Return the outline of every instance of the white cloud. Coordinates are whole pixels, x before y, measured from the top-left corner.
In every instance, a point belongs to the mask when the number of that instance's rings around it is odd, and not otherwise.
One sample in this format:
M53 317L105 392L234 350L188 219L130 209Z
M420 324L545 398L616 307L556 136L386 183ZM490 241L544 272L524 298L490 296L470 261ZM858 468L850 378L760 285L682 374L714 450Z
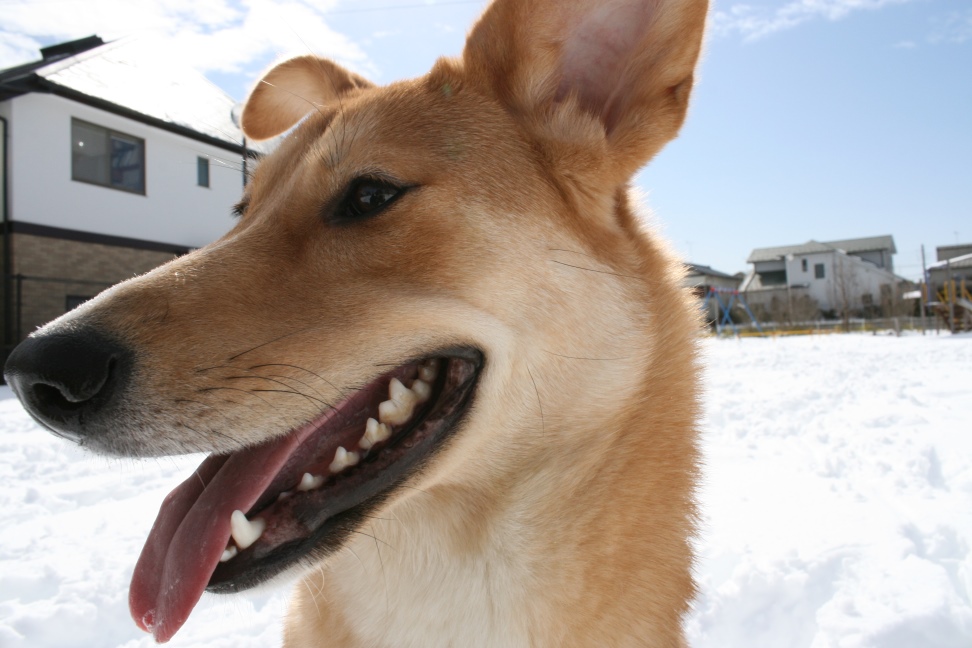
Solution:
M0 68L36 59L38 43L59 42L94 34L110 39L146 33L160 35L167 46L161 54L183 60L202 72L241 73L258 61L299 54L316 53L330 57L349 67L365 73L372 72L374 67L362 49L347 37L328 27L326 12L337 7L338 0L141 0L95 0L83 2L38 2L34 0L3 2L4 27L0 34Z
M187 60L203 71L238 72L257 60L265 58L268 54L281 57L312 53L323 55L336 60L349 67L367 72L372 67L363 51L357 44L329 27L322 13L325 2L310 3L299 0L287 2L275 2L271 0L248 0L244 19L217 29L185 31L173 34L173 42Z
M0 69L16 65L37 58L37 51L42 46L40 42L29 36L17 33L10 33L4 30L0 30Z
M932 31L928 40L933 43L962 43L972 39L972 8L963 12L957 11L938 18L934 19Z
M776 8L756 7L749 4L737 3L724 10L715 7L711 17L711 29L714 35L726 35L737 34L748 40L754 40L776 32L791 28L814 19L839 20L856 11L879 9L889 5L904 4L915 0L792 0Z

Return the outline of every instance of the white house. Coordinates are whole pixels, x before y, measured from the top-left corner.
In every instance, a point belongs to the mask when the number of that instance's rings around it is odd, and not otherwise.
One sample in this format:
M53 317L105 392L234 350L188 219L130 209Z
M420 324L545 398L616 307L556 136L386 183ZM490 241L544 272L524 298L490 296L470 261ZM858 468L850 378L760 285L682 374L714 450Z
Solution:
M947 281L955 281L959 284L965 283L967 289L972 290L972 243L958 245L940 246L936 248L937 263L927 266L928 282L936 291L941 289Z
M709 266L692 263L685 263L686 271L681 285L690 289L695 296L702 300L706 299L711 290L731 292L738 290L742 279L742 273L731 275L714 269ZM706 310L707 318L714 321L722 315L719 307L719 299L708 299ZM728 303L729 299L727 294L722 303Z
M235 101L195 71L159 58L157 45L149 40L125 40L108 44L94 36L41 49L41 60L0 71L0 127L3 131L3 153L0 161L3 185L4 342L7 349L40 324L57 316L111 284L150 269L178 255L215 240L232 226L231 206L240 199L245 173L247 147L231 116Z
M686 272L682 285L691 289L695 295L703 299L711 288L730 290L738 290L742 279L742 274L736 275L731 275L714 269L709 266L692 263L686 263Z
M929 289L929 301L933 309L945 322L952 331L961 331L972 330L972 243L958 245L942 246L937 247L937 263L928 266L926 277Z
M900 302L900 296L905 280L893 273L893 256L896 252L893 237L887 236L825 242L812 241L799 245L754 249L746 261L754 266L743 282L741 288L751 306L781 313L790 319L811 319L821 314L842 317L889 314L889 309Z

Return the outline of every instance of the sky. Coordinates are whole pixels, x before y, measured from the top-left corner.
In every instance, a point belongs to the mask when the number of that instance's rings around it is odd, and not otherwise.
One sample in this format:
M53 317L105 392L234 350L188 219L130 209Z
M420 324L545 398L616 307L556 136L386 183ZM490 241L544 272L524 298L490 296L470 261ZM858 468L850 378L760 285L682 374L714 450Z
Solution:
M647 204L683 259L730 273L747 270L746 258L754 248L892 234L896 243L895 271L911 280L921 276L921 245L932 264L936 246L972 243L972 0L716 0L712 8L706 45L689 116L680 134L634 179ZM164 54L189 62L238 101L244 98L261 73L276 59L311 52L330 57L381 84L423 74L439 55L459 55L467 30L487 3L477 0L0 0L0 68L39 58L37 48L93 34L109 39L155 32L172 45Z

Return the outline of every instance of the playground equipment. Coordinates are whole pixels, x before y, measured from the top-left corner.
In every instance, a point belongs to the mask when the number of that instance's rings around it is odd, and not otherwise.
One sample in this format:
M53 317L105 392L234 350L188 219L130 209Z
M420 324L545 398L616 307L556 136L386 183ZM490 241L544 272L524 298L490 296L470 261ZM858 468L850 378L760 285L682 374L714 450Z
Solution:
M945 282L942 288L937 291L937 300L928 303L932 310L940 316L951 332L972 331L972 297L964 278L959 281L952 279Z
M709 287L701 307L707 318L710 311L710 299L717 305L715 318L716 334L721 335L728 325L737 337L740 333L731 316L731 311L734 306L740 306L749 317L760 335L765 333L749 307L743 295L738 290L725 288ZM723 295L728 295L727 301L723 299Z

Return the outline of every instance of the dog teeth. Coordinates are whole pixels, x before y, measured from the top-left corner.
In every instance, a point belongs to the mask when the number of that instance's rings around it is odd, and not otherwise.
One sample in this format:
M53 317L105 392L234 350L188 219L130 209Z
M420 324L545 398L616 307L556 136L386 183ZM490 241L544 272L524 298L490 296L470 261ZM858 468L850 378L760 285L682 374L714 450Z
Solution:
M330 472L333 474L341 472L347 467L356 465L360 458L358 453L348 451L343 447L339 447L335 453L335 457L329 467Z
M411 407L407 407L393 400L388 400L379 404L379 420L383 423L390 425L400 425L408 420L412 414Z
M438 368L436 360L428 360L419 367L418 372L419 378L426 383L431 383L437 376Z
M417 379L413 381L410 389L414 392L418 403L423 403L429 400L431 393L431 387L429 383L420 379Z
M231 535L236 544L239 549L244 550L253 544L262 534L266 528L266 524L264 520L260 518L256 518L252 521L247 519L244 512L237 510L232 513L230 522L231 530Z
M325 482L325 477L321 475L313 475L310 473L304 473L300 482L296 487L296 490L301 491L307 491L319 488Z
M391 437L391 426L404 424L413 416L416 406L429 400L432 391L431 382L435 380L438 372L437 361L431 360L420 365L417 378L407 388L397 377L390 380L388 390L389 399L379 404L378 419L367 418L365 431L358 444L361 449L367 450ZM266 521L260 518L248 520L242 511L237 510L232 513L230 520L232 542L222 553L220 562L230 561L260 538L266 528ZM342 446L337 448L334 458L329 467L330 474L336 474L360 462L359 452L349 451ZM325 476L306 472L293 490L303 492L319 489L326 480ZM278 495L277 502L292 496L293 491L285 491Z
M415 396L413 392L407 387L397 378L392 378L389 384L389 396L391 400L397 401L402 403L406 403L410 400L414 400Z
M391 435L390 427L383 423L379 423L375 418L369 418L366 423L364 436L360 440L358 445L363 449L368 450L378 443L387 440Z
M400 382L396 377L389 382L389 394L390 400L384 401L379 404L379 419L381 423L392 425L401 425L410 419L418 402L417 394Z

